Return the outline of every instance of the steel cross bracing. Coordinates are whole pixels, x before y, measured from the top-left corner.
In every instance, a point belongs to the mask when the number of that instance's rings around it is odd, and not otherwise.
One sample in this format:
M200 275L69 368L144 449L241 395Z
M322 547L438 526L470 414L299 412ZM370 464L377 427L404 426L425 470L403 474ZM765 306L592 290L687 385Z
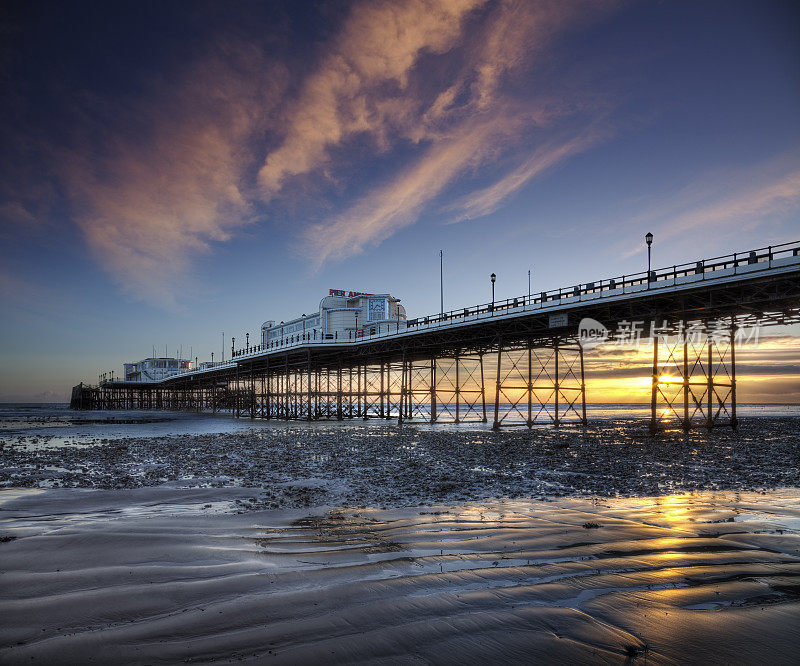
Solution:
M289 420L331 420L380 418L437 423L487 422L487 385L496 388L493 424L495 428L546 422L557 424L567 421L585 421L582 351L572 338L553 338L530 338L523 343L498 341L477 351L456 349L449 352L404 351L399 360L364 361L340 355L321 364L308 353L305 360L285 354L281 359L273 358L261 368L236 366L228 381L193 382L187 386L130 388L123 385L108 383L94 390L93 408L109 409L146 408L226 412L238 417ZM487 357L497 361L500 374L493 374L486 361Z
M550 423L556 425L570 421L586 423L585 400L585 378L582 347L572 338L554 337L550 343L536 345L532 339L511 345L498 344L493 427L497 429L503 426L532 426L537 423Z
M310 355L305 363L298 363L287 355L278 363L273 362L270 367L250 374L243 382L241 376L233 385L238 387L239 403L234 402L233 415L249 415L254 418L293 420L339 420L357 418L399 418L402 399L402 364L387 362L372 365L346 362L341 358L329 364L317 364Z
M483 376L483 358L481 354L463 354L456 350L452 357L438 357L434 359L435 366L434 370L436 383L432 385L429 414L431 422L486 422L486 405Z
M737 427L735 350L738 336L747 317L737 318L733 316L728 319L711 322L689 322L682 320L671 325L665 325L654 331L652 375L650 430L654 431L677 423L687 430L698 425L710 428L722 425Z

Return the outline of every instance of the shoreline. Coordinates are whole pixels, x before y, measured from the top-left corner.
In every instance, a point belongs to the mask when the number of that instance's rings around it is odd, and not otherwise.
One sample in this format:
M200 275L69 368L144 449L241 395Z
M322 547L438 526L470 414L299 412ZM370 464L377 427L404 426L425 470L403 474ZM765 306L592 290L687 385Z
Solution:
M629 421L611 421L583 427L495 432L479 430L445 430L408 425L294 424L229 432L160 436L146 430L153 424L131 425L131 436L69 440L42 428L31 436L4 436L0 450L4 463L0 476L0 487L66 487L118 489L171 485L177 487L236 487L252 489L258 509L322 505L363 505L390 507L486 500L496 498L535 498L571 496L648 496L699 490L759 491L782 487L800 487L800 448L797 444L798 417L745 419L738 430L670 431L651 437L645 427L632 428Z

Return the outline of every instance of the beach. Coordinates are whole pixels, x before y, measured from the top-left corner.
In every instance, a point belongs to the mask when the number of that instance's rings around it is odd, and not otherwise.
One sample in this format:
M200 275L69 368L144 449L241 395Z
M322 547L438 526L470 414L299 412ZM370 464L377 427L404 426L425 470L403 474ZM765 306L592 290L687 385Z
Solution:
M0 487L127 489L168 484L178 487L238 487L251 489L248 508L274 509L288 506L367 505L378 508L510 498L543 499L566 496L652 496L690 491L741 490L800 487L800 449L797 445L798 416L753 416L745 418L736 433L729 428L683 432L680 428L650 436L645 419L613 418L593 421L586 427L539 427L493 432L487 424L446 425L404 424L381 420L354 422L283 422L164 412L75 412L55 408L21 416L19 411L0 415L2 465Z
M615 500L504 501L384 511L351 507L233 513L239 493L224 489L178 490L144 488L124 491L24 490L3 498L4 537L12 526L15 539L1 544L3 663L201 663L243 661L286 663L354 662L363 663L567 662L574 663L761 663L767 654L772 663L793 663L796 657L795 629L800 621L800 492L738 493L729 492Z
M0 133L0 666L250 664L413 666L626 665L800 666L800 2L632 2L571 0L312 0L139 2L11 0L0 16Z
M739 432L673 432L651 439L642 423L609 421L578 429L502 432L372 424L253 424L151 413L82 415L69 424L69 411L6 427L3 438L3 488L0 492L0 660L4 663L476 663L796 663L795 627L800 625L800 510L795 417L746 418Z

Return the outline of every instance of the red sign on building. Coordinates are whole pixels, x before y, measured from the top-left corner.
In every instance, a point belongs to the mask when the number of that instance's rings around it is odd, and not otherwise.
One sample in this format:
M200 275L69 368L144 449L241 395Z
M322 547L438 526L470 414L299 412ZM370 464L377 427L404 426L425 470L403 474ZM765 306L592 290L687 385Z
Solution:
M329 289L329 295L332 296L345 297L350 298L358 296L369 296L374 294L362 292L353 291L349 291L334 289Z

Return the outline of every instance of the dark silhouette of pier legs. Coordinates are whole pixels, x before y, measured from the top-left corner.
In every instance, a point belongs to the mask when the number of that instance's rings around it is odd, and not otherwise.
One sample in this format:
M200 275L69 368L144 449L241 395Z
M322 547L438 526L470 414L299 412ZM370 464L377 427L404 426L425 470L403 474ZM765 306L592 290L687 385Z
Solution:
M73 388L71 406L80 409L159 409L224 412L240 417L292 420L395 418L399 423L421 421L432 423L487 422L486 385L494 387L492 429L543 424L587 423L584 349L572 335L550 332L511 339L500 334L481 345L420 350L410 347L399 353L365 359L340 353L316 359L310 350L264 359L259 365L241 364L218 376L191 376L180 384L129 385L123 382L106 382L95 388L81 384ZM688 430L695 427L737 426L735 348L739 328L735 317L705 321L676 320L653 331L649 428L654 433L673 424ZM486 354L494 363L484 364Z
M522 342L506 344L500 339L496 348L497 360L495 383L494 429L513 426L523 426L532 427L536 424L547 423L555 426L568 422L586 423L585 395L585 371L582 348L573 337L552 336L548 338L538 339L530 338Z
M735 351L737 326L735 316L725 320L693 321L681 320L665 324L653 333L653 352L650 429L652 434L675 423L687 431L697 427L713 428L723 426L737 427Z
M225 412L237 417L291 420L395 418L400 422L456 423L487 422L486 384L491 381L495 387L493 428L570 421L585 422L585 393L583 351L572 338L552 337L507 343L499 336L493 344L475 348L457 347L425 353L408 349L400 358L365 361L340 354L325 362L315 360L310 351L296 358L286 353L278 361L265 359L262 366L238 365L224 377L189 377L183 386L139 385L135 389L122 383L105 383L98 387L76 386L73 391L72 407L87 409L156 409ZM486 372L484 355L496 354L497 373Z

